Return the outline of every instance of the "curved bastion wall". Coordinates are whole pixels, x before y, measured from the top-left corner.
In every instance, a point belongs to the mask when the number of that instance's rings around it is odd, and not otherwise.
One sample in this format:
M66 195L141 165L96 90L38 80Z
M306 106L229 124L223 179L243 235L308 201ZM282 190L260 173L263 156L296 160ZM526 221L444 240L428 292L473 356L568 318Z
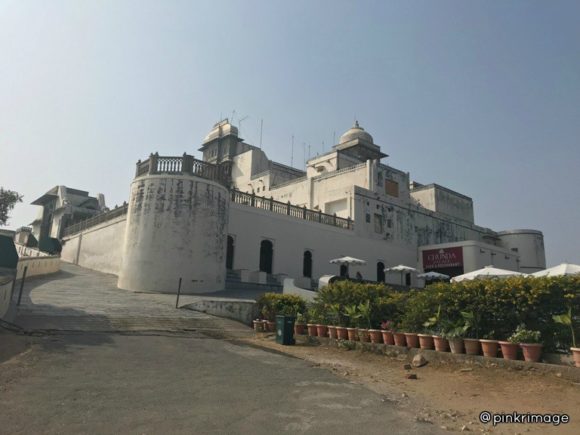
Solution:
M119 274L118 287L134 291L176 293L180 276L182 280L181 293L199 293L217 291L225 288L225 265L226 243L229 207L228 189L218 183L192 175L159 174L138 176L132 183L123 250L123 263Z

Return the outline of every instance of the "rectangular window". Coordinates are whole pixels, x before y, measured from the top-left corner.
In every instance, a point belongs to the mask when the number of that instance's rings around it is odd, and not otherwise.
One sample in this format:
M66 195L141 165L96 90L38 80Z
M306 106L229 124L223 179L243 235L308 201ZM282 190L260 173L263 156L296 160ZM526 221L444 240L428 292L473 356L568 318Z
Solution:
M387 219L387 226L388 228L392 228L392 219Z
M396 182L392 180L385 180L385 193L388 195L399 198L399 184Z
M366 221L366 223L370 223L371 221L371 217L370 213L366 213L365 219Z
M375 232L378 233L382 233L383 231L383 219L382 215L378 214L376 214L374 215L375 225Z

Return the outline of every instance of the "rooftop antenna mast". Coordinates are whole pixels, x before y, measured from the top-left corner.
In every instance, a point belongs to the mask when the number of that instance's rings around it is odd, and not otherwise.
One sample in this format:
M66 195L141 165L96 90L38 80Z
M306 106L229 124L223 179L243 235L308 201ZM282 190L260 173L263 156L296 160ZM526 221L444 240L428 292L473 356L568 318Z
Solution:
M238 120L238 134L240 138L241 136L241 130L242 122L248 118L249 116L250 115L246 115Z
M263 119L261 119L260 122L260 149L262 149L262 142L263 126Z
M333 131L333 140L332 145L336 145L335 136L336 138L336 131Z

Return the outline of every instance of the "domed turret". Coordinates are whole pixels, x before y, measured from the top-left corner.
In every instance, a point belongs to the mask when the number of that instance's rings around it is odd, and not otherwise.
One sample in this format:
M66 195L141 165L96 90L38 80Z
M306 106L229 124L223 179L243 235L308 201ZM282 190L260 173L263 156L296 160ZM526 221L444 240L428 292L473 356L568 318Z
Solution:
M227 119L215 124L210 132L206 136L203 141L204 144L212 141L216 139L225 137L231 135L238 137L238 128L234 126L230 123L228 119Z
M362 140L374 144L373 137L360 126L358 121L356 121L353 127L347 131L340 137L339 144L343 144L351 141L357 139Z

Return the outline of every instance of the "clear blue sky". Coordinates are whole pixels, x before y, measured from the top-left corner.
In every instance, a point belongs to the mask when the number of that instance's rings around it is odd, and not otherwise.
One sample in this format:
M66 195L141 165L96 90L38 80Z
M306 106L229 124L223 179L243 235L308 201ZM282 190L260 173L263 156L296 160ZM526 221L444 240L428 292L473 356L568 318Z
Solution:
M263 147L271 159L289 164L291 136L295 136L294 166L303 164L302 143L309 143L312 155L330 147L333 139L351 126L355 115L389 156L386 163L411 173L411 178L423 183L436 182L474 198L476 223L494 229L532 228L544 231L549 265L565 261L580 263L580 2L576 1L225 1L46 1L0 0L0 185L25 194L25 203L16 207L8 227L14 228L32 222L38 208L27 204L58 183L106 195L109 206L127 199L136 160L156 151L168 155L197 152L200 142L220 116L248 117L242 124L242 136L252 143L259 143L259 122L263 119Z

